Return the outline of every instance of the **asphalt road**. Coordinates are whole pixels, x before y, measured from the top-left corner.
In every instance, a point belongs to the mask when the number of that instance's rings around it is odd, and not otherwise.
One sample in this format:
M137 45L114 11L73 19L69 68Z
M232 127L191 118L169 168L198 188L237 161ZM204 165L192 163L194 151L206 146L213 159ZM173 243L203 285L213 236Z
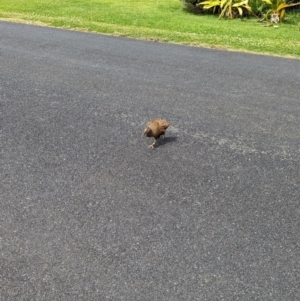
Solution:
M0 301L43 300L181 301L249 300L300 301L300 132L300 61L280 58L156 43L48 28L0 22L1 177L0 230ZM153 140L141 136L147 121L156 117L164 117L172 123L165 139L153 150L146 148Z

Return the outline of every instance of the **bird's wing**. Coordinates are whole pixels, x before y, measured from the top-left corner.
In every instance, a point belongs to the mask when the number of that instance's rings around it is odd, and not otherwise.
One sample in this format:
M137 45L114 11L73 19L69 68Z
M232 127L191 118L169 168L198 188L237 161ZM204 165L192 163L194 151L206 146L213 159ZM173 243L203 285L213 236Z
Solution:
M168 122L164 119L158 119L156 120L159 126L160 127L166 129L170 126L170 123Z
M162 119L157 118L159 119L154 119L149 122L147 127L151 130L151 136L155 137L159 137L159 135L163 135L168 127L170 126L170 122L169 124L166 120Z
M157 119L154 119L150 121L147 126L148 127L152 129L157 128L159 124L157 121Z

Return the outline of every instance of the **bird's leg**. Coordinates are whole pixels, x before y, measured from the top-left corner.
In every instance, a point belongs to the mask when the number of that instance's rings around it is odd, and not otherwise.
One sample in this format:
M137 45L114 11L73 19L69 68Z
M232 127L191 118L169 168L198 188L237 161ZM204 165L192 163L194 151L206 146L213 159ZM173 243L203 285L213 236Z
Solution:
M162 133L159 138L161 140L163 140L165 137L165 132L162 132Z
M148 145L148 148L150 148L154 149L154 145L155 146L157 141L156 140L150 145Z

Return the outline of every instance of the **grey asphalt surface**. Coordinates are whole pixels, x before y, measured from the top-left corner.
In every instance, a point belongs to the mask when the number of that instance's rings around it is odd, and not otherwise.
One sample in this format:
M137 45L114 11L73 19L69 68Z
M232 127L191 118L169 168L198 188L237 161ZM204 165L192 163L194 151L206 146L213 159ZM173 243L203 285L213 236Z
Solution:
M11 23L0 22L0 95L1 105L0 300L129 300L185 300L262 300L279 301L300 300L300 171L299 167L300 151L300 61L296 60L149 42ZM156 117L164 117L172 123L165 139L153 150L146 148L153 140L141 136L147 121Z

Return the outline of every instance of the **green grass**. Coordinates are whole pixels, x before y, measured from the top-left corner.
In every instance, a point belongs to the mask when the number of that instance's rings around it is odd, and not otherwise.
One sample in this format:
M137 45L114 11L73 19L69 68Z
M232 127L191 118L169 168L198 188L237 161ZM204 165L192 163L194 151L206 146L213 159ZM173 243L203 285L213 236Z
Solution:
M300 26L296 24L300 21L300 13L294 13L286 23L279 24L278 28L270 27L265 27L254 19L218 20L217 16L207 15L196 15L184 10L180 0L124 0L120 1L114 0L0 0L0 19L79 30L150 40L227 49L294 57L300 58Z

